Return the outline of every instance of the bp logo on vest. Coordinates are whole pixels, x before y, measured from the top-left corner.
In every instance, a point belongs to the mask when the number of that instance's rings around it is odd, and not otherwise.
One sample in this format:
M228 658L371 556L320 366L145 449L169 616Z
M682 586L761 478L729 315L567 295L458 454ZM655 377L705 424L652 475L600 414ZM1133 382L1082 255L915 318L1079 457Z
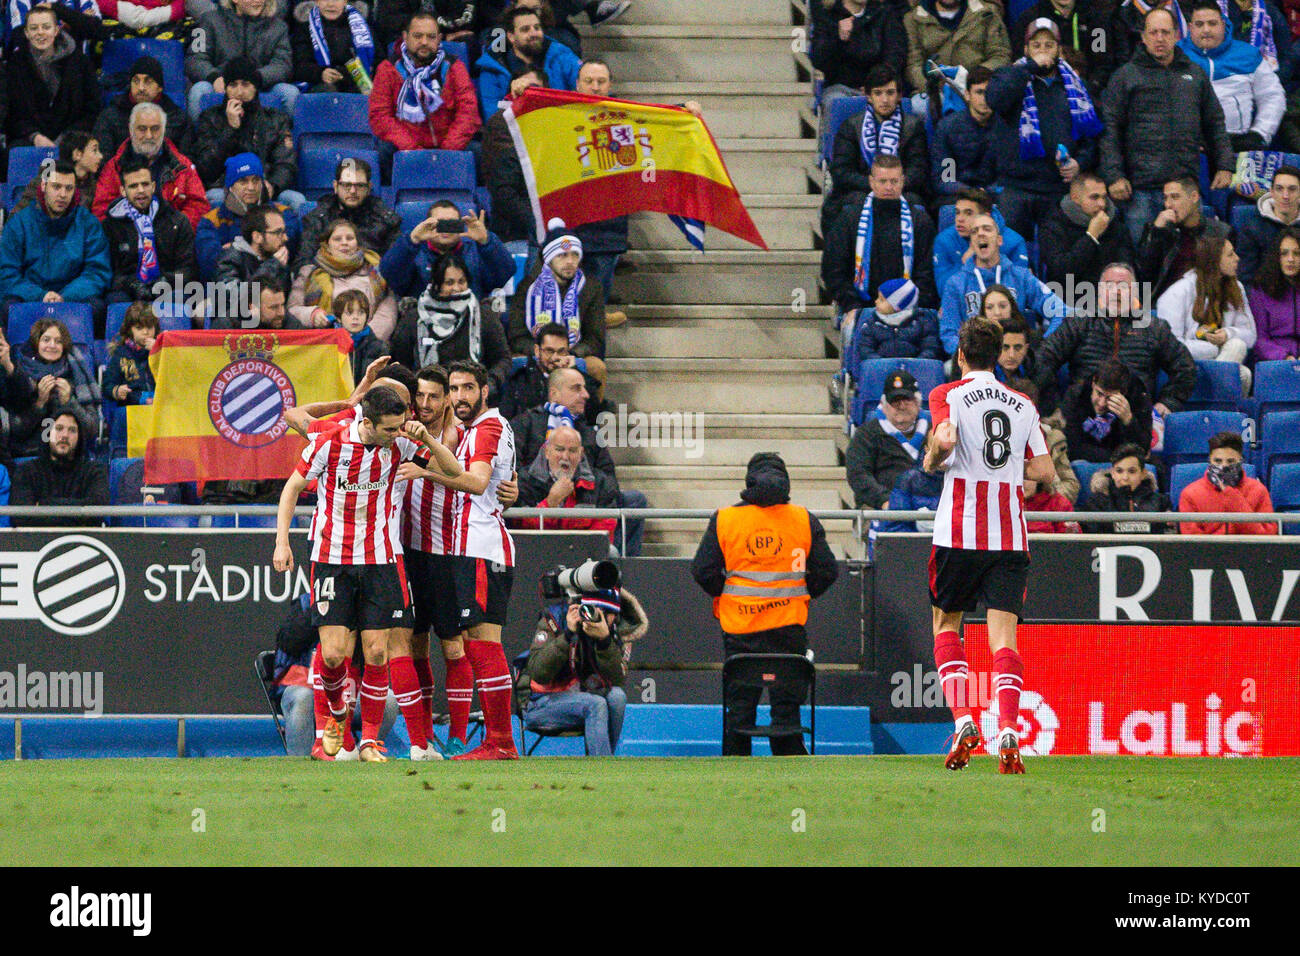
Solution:
M277 335L246 334L225 337L224 345L232 361L217 373L209 389L208 408L211 420L218 433L227 441L244 448L256 448L271 444L283 436L289 428L283 417L285 409L296 404L295 390L289 376L272 361L278 342Z
M104 542L85 535L67 535L55 539L36 552L0 552L0 620L39 620L50 629L66 636L84 636L101 630L117 616L125 599L126 583L123 567L117 556Z
M756 557L770 557L779 554L783 548L783 539L779 532L772 528L763 527L751 532L747 537L745 541L746 548L750 555Z

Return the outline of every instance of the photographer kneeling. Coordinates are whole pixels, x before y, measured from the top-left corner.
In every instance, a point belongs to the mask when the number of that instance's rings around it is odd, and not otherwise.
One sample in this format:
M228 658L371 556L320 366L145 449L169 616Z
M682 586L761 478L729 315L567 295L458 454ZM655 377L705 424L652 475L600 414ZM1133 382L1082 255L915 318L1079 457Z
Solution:
M584 593L569 600L563 630L539 628L529 654L526 673L532 690L523 717L524 728L538 732L584 730L588 756L612 756L621 733L627 700L622 684L626 674L623 644L617 632L621 603L618 588Z

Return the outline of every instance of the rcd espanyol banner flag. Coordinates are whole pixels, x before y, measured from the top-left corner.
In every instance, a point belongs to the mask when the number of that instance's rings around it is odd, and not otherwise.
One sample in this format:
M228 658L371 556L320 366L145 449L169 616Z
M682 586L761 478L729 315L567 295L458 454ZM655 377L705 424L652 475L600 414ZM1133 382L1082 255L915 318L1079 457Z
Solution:
M291 472L306 442L286 425L283 411L295 406L346 399L353 387L349 360L352 338L342 329L302 330L166 331L157 337L149 358L156 384L154 405L128 408L128 452L145 458L145 479L153 484L187 481L284 478Z
M654 211L711 225L766 250L766 245L742 203L710 132L701 121L681 108L645 104L534 87L506 107L504 114L526 181L539 240L544 241L546 224L556 217L573 227L641 211Z

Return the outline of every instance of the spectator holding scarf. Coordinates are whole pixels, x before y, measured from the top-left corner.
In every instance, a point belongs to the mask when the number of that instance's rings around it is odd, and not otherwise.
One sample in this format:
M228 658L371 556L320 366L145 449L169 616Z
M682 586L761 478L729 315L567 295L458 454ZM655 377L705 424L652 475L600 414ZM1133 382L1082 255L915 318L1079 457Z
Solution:
M379 142L381 162L386 177L391 167L396 150L431 149L464 150L481 127L477 97L465 65L441 48L440 28L435 14L418 12L410 17L402 39L395 45L391 61L385 61L377 69L369 106L370 125Z
M603 291L598 282L588 282L581 269L582 247L580 239L567 228L563 220L556 218L548 223L549 230L542 251L543 267L531 275L511 299L509 329L511 354L528 356L533 353L534 333L539 327L554 322L564 326L568 334L572 354L589 360L593 357L603 360L605 348L605 312Z
M362 12L345 0L316 0L297 4L291 29L291 41L294 63L294 82L309 84L309 92L370 93L375 79L375 43L370 29Z
M1079 171L1095 167L1102 124L1083 79L1062 56L1058 24L1048 18L1038 18L1028 25L1025 36L1025 57L995 72L987 92L987 102L999 118L993 135L998 180L1004 186L998 204L1009 227L1022 235L1032 237L1035 223L1043 221L1058 205Z

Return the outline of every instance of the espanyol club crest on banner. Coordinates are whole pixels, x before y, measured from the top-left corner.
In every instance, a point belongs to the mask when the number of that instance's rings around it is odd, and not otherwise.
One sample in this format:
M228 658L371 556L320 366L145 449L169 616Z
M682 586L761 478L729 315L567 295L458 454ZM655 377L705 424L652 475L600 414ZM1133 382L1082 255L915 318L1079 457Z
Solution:
M244 448L258 448L276 441L286 433L288 426L284 419L285 410L296 405L296 395L291 378L272 360L279 343L277 335L243 334L226 336L224 346L231 359L213 378L208 395L208 410L214 427L226 441Z

